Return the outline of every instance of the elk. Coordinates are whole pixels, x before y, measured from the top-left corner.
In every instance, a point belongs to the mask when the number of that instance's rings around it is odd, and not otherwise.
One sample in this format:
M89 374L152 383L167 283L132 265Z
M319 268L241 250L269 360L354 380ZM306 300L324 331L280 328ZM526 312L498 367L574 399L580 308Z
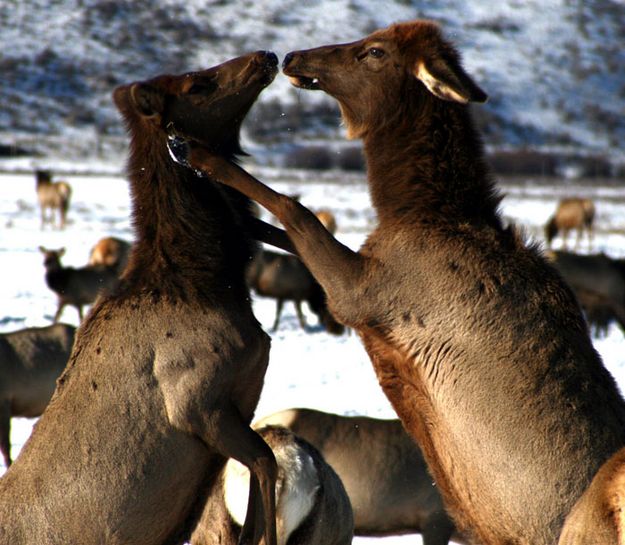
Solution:
M336 233L337 228L337 224L335 215L329 210L325 209L320 209L315 214L324 227L333 235Z
M619 450L601 466L588 488L576 503L567 517L557 545L625 545L625 448Z
M278 68L275 54L262 51L236 58L210 69L178 75L166 75L117 87L112 96L130 134L128 168L135 242L119 288L112 294L99 298L77 334L72 354L52 399L19 456L0 481L0 542L18 545L71 543L77 545L98 543L148 545L180 543L189 538L217 474L230 456L251 469L250 504L241 533L241 543L275 545L275 460L270 448L250 426L266 372L270 340L253 315L243 271L255 248L248 234L260 227L250 215L246 199L172 161L168 147L174 135L194 139L233 161L239 152L239 126L260 92L273 80ZM269 226L260 234L272 233Z
M48 403L55 389L56 380L63 370L69 358L74 339L75 329L72 325L56 324L45 327L33 327L7 333L0 334L0 448L7 468L12 462L10 451L10 426L12 417L22 417L33 418L41 415Z
M92 304L100 294L114 289L118 283L118 276L117 271L103 266L88 265L80 268L66 267L61 264L61 259L65 253L65 248L54 250L39 246L39 251L44 255L45 281L47 285L57 296L57 309L53 319L54 323L58 322L65 306L74 306L77 310L81 322L83 318L83 306Z
M351 545L354 526L351 504L341 481L335 472L311 444L282 427L264 426L255 430L271 448L276 458L278 469L276 488L277 541L279 545ZM237 545L239 531L244 519L249 485L249 470L231 458L222 471L217 484L213 488L197 527L192 534L191 545Z
M424 545L447 545L452 536L455 542L466 543L455 531L454 525L447 514L441 497L430 475L421 451L397 419L379 419L362 416L343 416L311 409L295 408L280 411L266 416L255 422L254 427L273 426L284 426L298 436L312 444L340 477L352 505L354 517L354 534L360 536L387 536L421 532Z
M52 176L50 172L46 170L36 170L35 174L36 180L36 189L41 215L41 228L42 230L47 222L54 226L54 212L58 211L59 220L58 221L60 229L64 229L72 192L70 184L64 181L52 182Z
M93 266L104 266L113 270L120 275L127 263L131 246L129 242L119 238L110 236L99 239L90 251L88 265Z
M587 230L589 249L592 245L593 231L593 226L595 215L595 205L591 199L576 197L571 197L560 200L554 215L550 217L545 226L545 236L548 248L551 248L552 242L558 233L562 232L563 248L567 249L567 241L570 230L577 229L576 249L580 245L584 230Z
M262 250L257 253L247 269L246 278L248 285L260 296L276 298L276 314L272 330L277 331L283 306L285 300L290 300L294 302L299 322L302 329L307 330L307 325L301 306L301 301L307 301L309 307L318 317L320 322L329 333L339 335L344 332L344 327L335 320L327 307L326 298L324 291L305 266L296 256L266 250Z
M467 105L488 98L462 67L459 54L434 22L412 21L393 25L354 42L291 52L283 60L283 71L298 88L323 90L338 100L348 138L363 138L370 196L379 222L357 253L336 240L307 208L261 183L239 166L215 155L209 148L189 141L180 151L180 160L250 197L278 218L303 262L327 293L329 308L338 321L357 331L370 357L381 386L407 431L417 441L459 532L485 545L509 543L543 545L556 543L565 517L602 463L625 443L625 405L615 382L592 345L582 313L572 291L534 245L527 245L514 226L504 227L498 207L500 197L486 163L483 146Z

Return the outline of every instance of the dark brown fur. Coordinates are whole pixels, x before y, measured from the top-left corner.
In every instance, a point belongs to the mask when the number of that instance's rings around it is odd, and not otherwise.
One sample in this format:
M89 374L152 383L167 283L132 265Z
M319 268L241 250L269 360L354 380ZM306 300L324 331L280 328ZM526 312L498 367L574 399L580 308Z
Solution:
M284 60L284 72L300 87L323 90L338 99L349 136L364 138L371 198L380 222L359 252L354 252L334 239L307 208L269 189L242 170L193 145L189 156L191 163L251 197L280 219L300 256L327 293L330 308L339 321L358 330L383 389L406 428L420 446L448 508L461 532L484 544L551 545L556 542L565 517L602 463L625 443L625 405L613 380L593 347L574 294L534 247L527 247L512 229L504 229L497 207L499 201L467 103L484 101L486 96L461 67L459 56L434 23L419 21L393 25L356 42L290 53Z
M555 237L560 233L562 233L563 246L566 250L568 236L569 232L573 229L577 230L577 237L575 247L578 248L585 230L587 231L589 248L592 246L594 219L595 219L595 207L593 201L589 199L577 197L573 197L563 199L559 202L555 213L548 221L545 226L545 236L549 249Z
M244 228L246 202L171 160L167 148L168 132L199 140L216 152L231 158L238 152L239 125L261 90L274 78L277 61L274 55L259 51L205 71L162 77L117 88L113 96L130 132L130 156L128 166L136 241L118 292L99 300L79 331L71 358L52 399L21 454L0 481L0 543L55 545L62 544L176 544L188 539L203 506L208 490L229 456L246 464L253 473L250 508L242 533L242 543L275 545L274 489L276 466L272 451L249 426L259 397L268 360L269 340L252 313L243 270L254 249Z
M70 185L64 181L52 182L52 177L50 171L38 170L35 172L36 180L36 189L41 215L41 229L43 229L46 223L55 224L54 215L55 211L58 211L59 219L59 228L63 230L66 224L67 213L69 208L72 190Z
M31 418L40 416L47 405L55 389L57 379L67 364L74 340L75 327L64 324L56 324L45 327L32 327L0 335L0 448L7 467L11 465L10 446L10 425L12 417L26 417Z

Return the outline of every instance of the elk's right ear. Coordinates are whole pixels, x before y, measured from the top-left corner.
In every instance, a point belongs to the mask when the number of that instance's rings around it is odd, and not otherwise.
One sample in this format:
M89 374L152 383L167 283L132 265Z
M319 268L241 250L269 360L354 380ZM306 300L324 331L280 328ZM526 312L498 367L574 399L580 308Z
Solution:
M148 84L140 83L135 83L130 88L130 102L134 107L142 116L152 118L162 114L164 107L164 102L163 95L154 87Z
M488 97L486 93L478 86L459 64L447 62L439 58L439 59L426 61L422 60L418 62L415 71L415 75L428 89L433 94L441 99L465 104L469 102L478 102L482 103L486 101Z

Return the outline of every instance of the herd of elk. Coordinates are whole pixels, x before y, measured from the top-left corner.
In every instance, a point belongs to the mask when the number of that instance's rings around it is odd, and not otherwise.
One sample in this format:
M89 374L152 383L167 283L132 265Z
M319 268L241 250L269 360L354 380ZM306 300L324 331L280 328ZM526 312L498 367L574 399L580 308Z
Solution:
M60 229L65 229L67 213L69 208L72 190L70 185L64 181L53 182L51 173L46 170L38 170L35 172L36 182L36 189L41 215L41 228L42 230L47 222L54 226L55 222L54 217L55 211L58 211L58 225Z
M552 242L559 233L562 233L563 248L567 249L567 241L569 232L573 229L577 230L577 237L575 247L578 248L581 242L584 231L587 232L589 248L592 246L593 232L593 227L595 216L595 206L592 200L587 198L573 197L569 197L559 201L555 214L549 218L545 226L545 237L548 247L551 248Z
M11 465L10 444L11 417L36 417L42 414L54 392L56 381L67 364L74 340L75 327L64 324L56 324L46 327L32 327L8 333L0 334L0 449L7 467Z
M113 97L131 136L128 165L135 241L116 287L101 293L76 336L69 359L50 402L21 453L0 481L0 544L106 543L224 545L348 545L353 533L374 534L421 531L426 545L446 544L450 538L486 545L604 545L623 542L625 402L593 347L575 294L534 245L528 245L513 226L505 227L498 210L499 198L468 105L488 98L462 67L460 55L432 21L398 23L354 42L291 52L284 58L283 71L297 88L323 91L337 100L349 137L364 140L370 195L379 223L357 253L339 242L312 212L292 198L277 193L238 167L240 124L254 102L278 71L276 55L260 50L206 70L176 76L166 75L116 88ZM369 419L354 420L300 410L277 416L271 423L289 427L250 428L268 365L270 340L253 315L245 277L247 265L257 250L257 240L297 254L320 287L334 318L359 333L383 389L400 419L387 426ZM40 249L46 256L46 281L59 295L58 319L67 294L79 302L85 287L59 263L59 252ZM571 211L548 222L546 240L573 227ZM252 200L277 216L286 231L265 224L253 216ZM435 484L417 503L396 504L434 480ZM595 208L581 203L582 225L591 228ZM390 475L393 447L403 453ZM250 474L242 474L228 457L242 463ZM367 486L361 476L381 479Z
M399 420L386 420L359 416L351 417L302 408L294 408L281 411L264 417L255 422L255 428L270 425L285 427L312 444L340 477L352 505L354 517L354 534L361 536L386 536L421 532L424 545L447 545L451 538L460 543L466 543L465 539L456 532L454 525L448 515L419 448L403 428Z
M354 528L351 504L341 480L332 468L311 444L282 427L264 426L255 428L257 432L270 447L274 453L278 467L276 483L276 510L277 544L284 545L351 545ZM249 470L231 458L222 471L218 481L206 503L200 520L191 537L191 545L237 545L240 529L245 517L249 484Z
M210 69L176 76L166 75L116 88L113 97L130 133L130 150L128 164L135 241L119 287L113 293L99 298L78 332L72 353L51 401L15 462L0 480L0 543L22 544L39 543L133 543L137 545L178 543L190 537L215 478L230 456L250 468L250 502L241 534L242 543L275 545L275 483L277 468L271 449L250 426L267 367L270 342L252 313L244 269L254 250L249 233L271 238L272 226L260 227L249 211L248 200L172 161L168 147L178 137L192 138L232 160L239 151L239 126L258 95L277 73L277 59L272 53L255 52Z
M432 21L417 21L393 25L354 42L288 53L282 69L296 87L322 90L337 99L349 138L363 138L371 200L379 222L358 253L339 243L303 205L268 188L238 166L193 141L179 153L190 166L252 198L280 220L298 254L326 292L331 311L338 321L357 330L371 359L381 386L407 430L419 444L448 510L461 533L484 545L510 543L544 545L556 543L566 516L603 462L625 444L625 405L616 384L593 347L581 310L570 288L533 245L527 245L514 227L505 227L497 207L500 202L468 104L488 98L462 67L459 54Z

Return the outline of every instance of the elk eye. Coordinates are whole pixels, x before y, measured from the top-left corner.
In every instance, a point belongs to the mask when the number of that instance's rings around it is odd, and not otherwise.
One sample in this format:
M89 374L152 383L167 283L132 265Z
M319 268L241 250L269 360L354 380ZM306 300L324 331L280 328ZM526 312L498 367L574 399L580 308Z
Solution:
M377 48L372 48L368 50L369 57L370 56L374 58L380 58L384 56L385 54L384 50Z

